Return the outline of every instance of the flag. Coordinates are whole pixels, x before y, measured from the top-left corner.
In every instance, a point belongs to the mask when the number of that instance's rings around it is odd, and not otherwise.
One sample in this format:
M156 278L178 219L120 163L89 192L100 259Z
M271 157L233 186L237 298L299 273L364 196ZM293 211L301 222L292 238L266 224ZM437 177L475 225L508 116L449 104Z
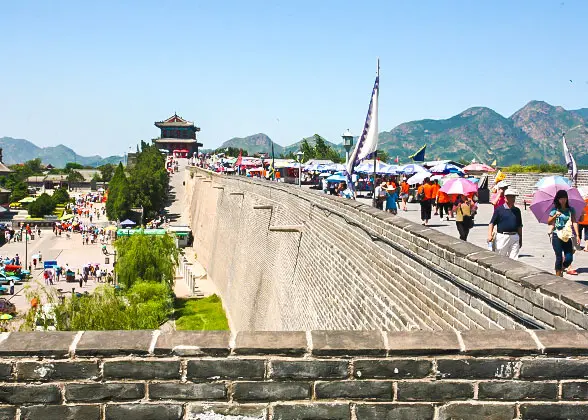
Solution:
M409 157L410 158L414 161L419 161L424 162L425 158L425 153L427 145L425 144L424 146L419 149L419 150Z
M379 58L377 64L377 73L365 122L363 131L359 140L349 157L347 164L347 175L349 188L353 189L352 176L355 166L359 165L364 160L372 157L378 146L378 108L379 86Z
M495 167L496 165L497 167L497 161L495 158L494 160L491 164L491 166Z
M494 183L496 184L501 181L505 179L506 177L506 175L499 170L496 175L495 178Z
M577 166L575 160L570 152L566 142L565 135L562 135L564 155L566 163L568 170L568 175L573 182L577 185L577 177L578 173Z
M399 163L399 156L397 156L395 160L395 163Z

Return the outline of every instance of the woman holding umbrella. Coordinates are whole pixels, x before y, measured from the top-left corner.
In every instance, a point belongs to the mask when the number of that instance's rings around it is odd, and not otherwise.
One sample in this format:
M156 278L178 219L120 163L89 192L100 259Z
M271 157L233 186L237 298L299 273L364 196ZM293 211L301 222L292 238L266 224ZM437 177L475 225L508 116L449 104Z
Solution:
M572 228L576 235L578 244L580 244L580 238L574 209L569 206L568 199L568 194L566 190L558 190L553 201L554 208L551 211L547 223L554 226L552 237L552 246L556 256L555 267L556 276L563 276L563 272L572 264L574 249Z

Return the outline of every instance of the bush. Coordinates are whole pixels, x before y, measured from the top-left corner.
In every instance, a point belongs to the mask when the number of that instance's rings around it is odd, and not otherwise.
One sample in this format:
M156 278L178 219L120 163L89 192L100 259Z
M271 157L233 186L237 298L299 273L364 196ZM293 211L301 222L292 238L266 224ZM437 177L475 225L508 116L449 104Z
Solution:
M54 191L52 198L56 204L61 204L66 203L68 202L70 198L67 189L63 188L60 188Z
M51 215L55 209L56 205L52 197L45 193L43 193L33 202L28 205L28 212L31 217L42 217L46 215Z
M524 166L516 164L503 168L503 172L518 173L567 173L567 166L561 165L544 163L537 165L530 165Z

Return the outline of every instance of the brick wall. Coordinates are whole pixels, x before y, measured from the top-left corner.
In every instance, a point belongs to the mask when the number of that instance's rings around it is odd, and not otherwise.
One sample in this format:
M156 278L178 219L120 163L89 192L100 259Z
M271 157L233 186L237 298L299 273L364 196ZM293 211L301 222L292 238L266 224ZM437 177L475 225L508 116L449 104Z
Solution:
M195 237L194 245L198 257L219 289L233 330L351 330L378 329L394 331L419 330L524 329L584 329L588 326L586 286L568 282L517 261L510 260L478 247L356 202L316 193L290 185L215 174L193 167L193 176L187 176L189 214Z
M0 338L0 419L13 420L121 419L142 420L218 419L238 415L251 419L285 420L290 419L409 419L430 420L457 419L583 419L588 417L588 333L583 331L537 331L399 332L361 331L241 332L231 337L228 332L88 331L84 332L4 333Z

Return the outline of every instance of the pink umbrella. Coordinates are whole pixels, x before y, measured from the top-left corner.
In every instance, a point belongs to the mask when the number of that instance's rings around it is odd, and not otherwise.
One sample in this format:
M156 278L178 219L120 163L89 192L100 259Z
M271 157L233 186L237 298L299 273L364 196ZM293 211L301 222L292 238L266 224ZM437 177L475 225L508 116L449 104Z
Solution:
M478 185L464 178L455 178L449 180L441 187L440 191L450 195L455 194L461 195L462 194L466 195L472 193L478 192Z
M479 163L475 163L465 166L462 171L469 172L494 172L497 170L488 165Z
M574 209L578 218L581 215L586 204L579 191L575 188L562 184L551 185L535 192L530 209L540 223L547 223L551 210L555 207L553 203L556 194L558 190L566 190L568 194L568 205Z

